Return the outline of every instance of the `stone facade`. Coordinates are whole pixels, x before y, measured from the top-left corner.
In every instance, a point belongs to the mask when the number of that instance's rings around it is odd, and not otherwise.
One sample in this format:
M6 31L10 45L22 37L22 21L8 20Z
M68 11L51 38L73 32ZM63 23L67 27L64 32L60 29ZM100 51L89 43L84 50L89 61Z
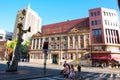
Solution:
M89 55L88 44L90 44L90 40L89 39L90 35L89 28L89 24L88 22L89 18L82 18L84 19L80 19L68 21L55 24L47 25L43 26L42 29L42 33L39 32L33 35L31 41L31 49L29 51L30 57L30 61L33 62L42 63L43 65L44 59L44 53L42 51L43 46L43 42L47 41L48 43L49 41L49 49L51 53L49 54L48 55L47 63L49 64L50 63L59 64L63 64L64 61L67 60L67 62L71 63L76 64L75 61L77 59L79 59L80 64L81 63L83 62L84 64L82 65L86 65L90 64L89 58L87 57L88 53ZM65 24L67 23L68 25ZM60 29L63 28L65 29ZM52 25L52 29L51 27ZM73 26L70 26L71 25Z

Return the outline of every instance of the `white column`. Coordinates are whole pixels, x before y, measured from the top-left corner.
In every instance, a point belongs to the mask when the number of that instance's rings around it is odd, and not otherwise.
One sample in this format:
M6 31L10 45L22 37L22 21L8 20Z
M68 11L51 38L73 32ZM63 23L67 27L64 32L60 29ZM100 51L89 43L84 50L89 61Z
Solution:
M35 51L36 49L37 43L37 39L35 39Z
M83 36L84 44L84 48L86 48L86 40L85 42L86 39L84 34Z
M34 39L32 39L31 49L33 50L33 45Z
M62 61L62 53L63 55L62 50L62 41L61 44L61 50L60 51L61 59Z
M75 49L75 36L73 34L73 49Z
M70 48L70 37L68 35L68 46L67 44L69 50Z
M40 49L40 37L38 41L39 41L38 44L39 42L38 47L39 51Z
M42 39L42 46L43 48L43 44L45 40L44 36Z
M59 58L59 62L58 62L61 66L62 60L62 36L60 36L60 55L59 53L60 57Z
M50 59L49 60L51 64L52 62L52 56L51 58L52 54L49 55Z
M87 37L88 36L84 35L84 40L85 44L84 42L85 48L87 48Z
M80 47L80 35L78 35L78 50Z

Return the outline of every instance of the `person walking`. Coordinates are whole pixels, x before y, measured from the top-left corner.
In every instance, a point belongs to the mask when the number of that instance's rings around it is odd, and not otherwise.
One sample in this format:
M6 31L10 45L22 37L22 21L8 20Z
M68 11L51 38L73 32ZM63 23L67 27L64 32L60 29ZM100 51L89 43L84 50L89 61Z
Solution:
M68 77L70 70L69 72L69 68L67 64L62 65L64 66L64 68L62 72L62 73L64 76L64 80L66 80Z
M81 65L79 63L77 68L78 72L78 78L81 78Z
M69 76L70 80L75 80L75 76L74 65L72 63L70 66L70 72Z
M70 71L70 67L68 63L66 62L68 61L64 61L63 66L65 69L65 66L69 66L68 67ZM64 69L62 70L61 70L60 74L63 74Z

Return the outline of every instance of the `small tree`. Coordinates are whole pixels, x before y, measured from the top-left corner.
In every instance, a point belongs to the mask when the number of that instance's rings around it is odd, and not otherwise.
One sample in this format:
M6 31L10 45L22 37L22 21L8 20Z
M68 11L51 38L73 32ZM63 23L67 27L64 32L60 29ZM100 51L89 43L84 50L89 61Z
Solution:
M7 49L7 53L8 57L7 56L8 63L7 61L8 68L9 70L10 64L13 58L14 52L15 47L18 41L16 38L15 40L14 40L7 42L6 49Z
M6 48L6 49L10 49L10 50L12 53L16 45L18 40L16 39L14 40L13 40L7 43Z
M30 44L30 40L26 40L28 41L25 41L25 43L21 45L21 50L22 54L21 57L24 58L28 59L29 55L28 57L28 47Z
M10 66L6 71L7 72L13 72L17 71L18 66L18 62L20 58L20 52L21 54L20 50L21 44L23 41L22 37L23 37L24 34L31 31L31 28L30 27L26 30L23 29L23 21L26 14L26 10L24 9L23 9L20 16L18 20L18 24L17 25L18 32L17 36L19 36L17 38L18 40L16 44L14 52L14 56Z

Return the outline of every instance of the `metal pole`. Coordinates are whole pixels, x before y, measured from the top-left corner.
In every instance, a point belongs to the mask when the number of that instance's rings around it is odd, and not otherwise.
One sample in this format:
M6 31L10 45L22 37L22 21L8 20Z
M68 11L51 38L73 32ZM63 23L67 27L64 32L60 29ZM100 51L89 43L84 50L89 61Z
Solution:
M76 67L78 66L78 45L77 44L78 44L76 40Z
M44 75L46 75L46 66L47 54L47 50L44 50Z

